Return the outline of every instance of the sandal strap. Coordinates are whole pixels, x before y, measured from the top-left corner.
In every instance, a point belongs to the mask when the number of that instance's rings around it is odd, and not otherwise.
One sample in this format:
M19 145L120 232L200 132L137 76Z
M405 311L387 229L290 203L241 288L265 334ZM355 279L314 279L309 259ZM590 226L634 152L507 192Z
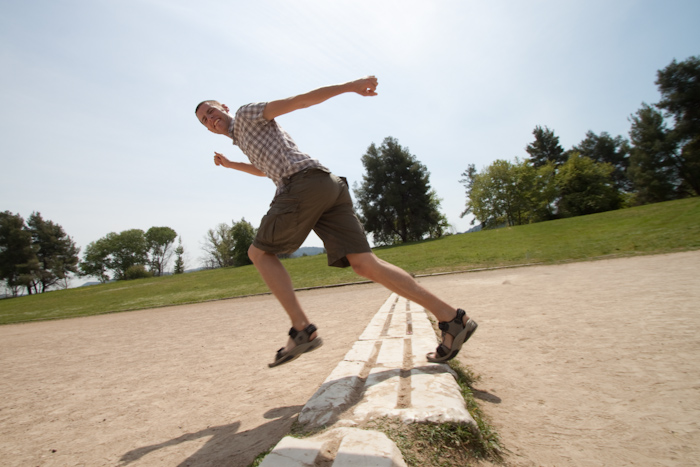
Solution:
M289 335L294 341L296 345L307 343L310 341L310 337L313 333L317 331L317 327L313 324L309 324L304 330L298 331L292 327L289 332Z
M441 358L447 355L451 350L443 344L439 344L439 345L436 349L436 355Z
M456 337L465 327L463 319L466 315L465 311L461 309L457 309L457 316L452 320L448 322L439 322L438 325L439 329L444 333L450 334L451 336Z

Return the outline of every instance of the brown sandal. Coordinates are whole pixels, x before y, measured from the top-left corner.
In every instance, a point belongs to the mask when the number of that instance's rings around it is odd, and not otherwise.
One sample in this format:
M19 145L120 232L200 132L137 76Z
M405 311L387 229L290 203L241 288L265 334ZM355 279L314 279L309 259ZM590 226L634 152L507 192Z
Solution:
M310 341L310 336L318 330L315 325L311 324L301 331L298 331L292 327L289 332L289 336L293 339L296 345L290 350L286 352L284 347L278 350L275 359L273 363L267 364L270 368L290 362L300 356L301 354L315 350L322 346L323 342L321 338L318 337Z
M457 356L462 346L471 336L479 325L471 319L467 320L466 325L463 320L467 313L461 309L457 309L457 315L452 321L446 322L439 322L438 326L442 333L442 342L437 348L435 352L427 354L427 359L429 362L442 363L450 360ZM444 343L446 333L453 336L452 347L447 347Z

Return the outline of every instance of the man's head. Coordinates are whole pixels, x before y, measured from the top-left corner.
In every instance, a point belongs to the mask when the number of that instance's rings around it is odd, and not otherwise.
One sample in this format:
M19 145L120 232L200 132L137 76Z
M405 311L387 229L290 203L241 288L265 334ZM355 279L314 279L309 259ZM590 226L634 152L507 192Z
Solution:
M215 100L205 100L196 106L195 113L199 121L210 131L217 134L228 135L230 124L233 117L229 114L229 108L224 104L222 104Z

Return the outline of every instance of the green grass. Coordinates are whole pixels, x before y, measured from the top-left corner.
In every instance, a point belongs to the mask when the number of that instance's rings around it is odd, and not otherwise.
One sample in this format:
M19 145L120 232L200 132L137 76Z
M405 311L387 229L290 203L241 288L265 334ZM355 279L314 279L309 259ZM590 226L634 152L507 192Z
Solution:
M448 237L436 240L376 249L378 256L414 274L423 274L535 263L551 263L586 260L603 256L621 256L664 253L700 249L700 197L574 218ZM253 266L195 272L181 275L121 282L52 292L0 301L0 324L75 317L221 299L268 292ZM283 260L293 278L296 288L313 287L363 281L349 269L327 268L325 255Z
M478 406L472 391L472 384L479 379L467 368L452 360L448 364L456 374L456 379L468 410L476 423L476 427L462 425L454 423L403 423L399 420L387 417L372 420L363 426L363 428L381 431L397 445L408 467L446 467L467 466L482 460L487 460L493 463L502 463L503 449L498 436Z
M267 455L273 450L274 446L271 447L265 451L259 454L248 467L258 467L262 462Z

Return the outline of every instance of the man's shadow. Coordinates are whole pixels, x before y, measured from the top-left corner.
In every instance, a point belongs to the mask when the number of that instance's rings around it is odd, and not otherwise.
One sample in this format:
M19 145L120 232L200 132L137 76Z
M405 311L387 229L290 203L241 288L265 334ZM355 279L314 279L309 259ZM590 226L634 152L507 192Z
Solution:
M135 449L123 455L120 460L120 465L125 466L140 459L154 451L209 436L212 437L198 451L180 463L177 467L199 467L210 466L214 467L239 466L250 464L255 456L276 444L290 431L293 417L301 412L304 406L291 406L268 410L263 416L271 421L248 431L238 433L240 422L207 428L198 432L185 434L177 438L158 444ZM366 378L346 377L324 383L317 392L316 405L309 410L323 415L323 426L333 426L346 410L360 402L363 392L369 387L380 383L398 375L396 368L372 373L371 383ZM487 392L472 388L475 397L491 403L501 403L500 398ZM442 366L415 366L424 373L442 374L451 372ZM355 395L339 403L336 393L344 394L349 392ZM329 398L323 397L327 393Z
M128 452L120 458L120 466L128 465L155 451L205 437L212 437L199 450L180 463L177 467L214 466L238 466L250 464L256 455L268 449L288 433L293 417L300 412L303 406L291 406L268 410L263 416L271 421L248 431L238 433L240 422L214 427L210 427L195 433L188 433L174 439L158 444L139 448Z

